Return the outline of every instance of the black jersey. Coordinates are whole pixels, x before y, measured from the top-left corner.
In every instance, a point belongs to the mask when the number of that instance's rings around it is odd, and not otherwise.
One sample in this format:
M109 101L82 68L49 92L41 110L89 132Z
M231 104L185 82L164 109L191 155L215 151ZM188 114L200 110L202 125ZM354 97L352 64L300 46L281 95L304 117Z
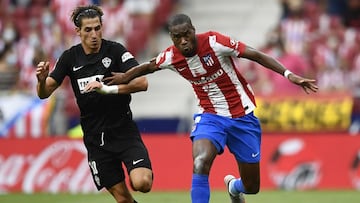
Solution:
M110 76L112 72L125 72L134 66L138 65L138 63L132 55L127 50L124 46L116 42L103 40L99 53L90 54L86 55L80 43L65 51L62 54L56 63L54 70L50 73L50 77L54 78L60 86L66 76L69 76L74 94L75 94L81 115L81 125L85 134L90 133L98 133L108 128L116 127L120 127L124 116L130 116L131 113L129 103L130 105L131 98L130 94L100 94L95 91L91 92L84 92L84 88L88 83L96 80L100 81L105 77Z

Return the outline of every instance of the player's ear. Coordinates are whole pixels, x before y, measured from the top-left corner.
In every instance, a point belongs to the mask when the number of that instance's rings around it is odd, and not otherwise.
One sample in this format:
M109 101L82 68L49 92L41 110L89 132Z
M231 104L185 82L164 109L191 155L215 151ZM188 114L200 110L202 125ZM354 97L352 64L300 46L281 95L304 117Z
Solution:
M76 32L79 37L80 35L80 30L82 30L78 27L75 27L75 32Z

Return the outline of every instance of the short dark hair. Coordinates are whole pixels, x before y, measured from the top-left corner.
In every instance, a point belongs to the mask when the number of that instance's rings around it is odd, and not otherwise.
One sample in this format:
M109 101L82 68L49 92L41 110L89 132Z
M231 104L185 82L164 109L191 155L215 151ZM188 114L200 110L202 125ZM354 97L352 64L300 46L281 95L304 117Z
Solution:
M103 12L101 8L96 5L90 5L86 6L79 6L74 9L71 16L71 19L76 27L81 27L81 23L83 18L90 18L99 17L100 21L101 25L102 24L102 20Z
M170 30L170 27L185 23L189 24L189 25L193 26L191 20L189 16L185 14L177 14L173 16L168 20L168 27Z

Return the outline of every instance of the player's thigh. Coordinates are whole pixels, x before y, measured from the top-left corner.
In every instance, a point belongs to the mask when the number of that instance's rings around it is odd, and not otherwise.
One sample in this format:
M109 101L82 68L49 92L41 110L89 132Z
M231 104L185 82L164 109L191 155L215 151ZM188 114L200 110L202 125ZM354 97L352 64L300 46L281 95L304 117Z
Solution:
M133 170L137 168L146 168L150 170L151 171L152 170L152 166L148 151L141 139L135 139L131 140L128 140L126 149L121 153L121 158L123 161L127 169L129 175L132 170Z
M209 140L216 149L218 154L222 154L225 146L227 137L227 133L225 132L227 127L225 118L214 114L205 113L203 114L194 114L194 123L192 131L190 137L193 143L193 155L196 156L197 152L202 152L204 146L207 150L207 144L201 140Z
M124 171L122 167L122 162L116 156L118 154L99 149L97 146L92 146L88 145L88 158L90 170L93 177L94 182L98 190L101 190L103 187L108 188L121 182L125 180L125 176Z

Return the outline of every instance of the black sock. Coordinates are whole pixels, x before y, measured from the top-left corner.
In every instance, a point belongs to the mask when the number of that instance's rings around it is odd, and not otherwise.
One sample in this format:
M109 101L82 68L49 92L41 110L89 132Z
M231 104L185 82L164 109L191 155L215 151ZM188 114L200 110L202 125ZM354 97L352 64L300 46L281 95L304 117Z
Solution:
M135 199L134 202L134 203L138 203Z

